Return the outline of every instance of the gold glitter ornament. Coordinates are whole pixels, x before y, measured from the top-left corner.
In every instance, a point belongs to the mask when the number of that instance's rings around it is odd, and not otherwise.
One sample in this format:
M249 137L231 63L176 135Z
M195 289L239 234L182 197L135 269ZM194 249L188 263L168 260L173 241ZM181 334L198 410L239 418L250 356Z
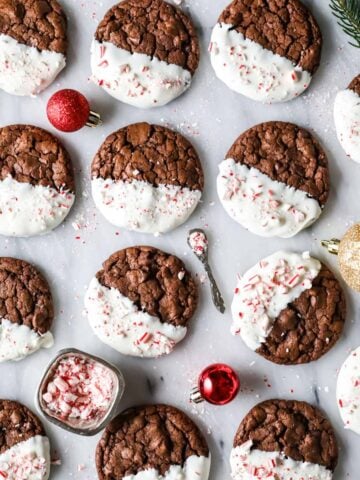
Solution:
M334 239L321 241L322 245L327 248L330 253L338 255L339 263L339 268L342 276L346 283L353 289L358 292L360 292L360 224L354 224L345 234L341 240Z

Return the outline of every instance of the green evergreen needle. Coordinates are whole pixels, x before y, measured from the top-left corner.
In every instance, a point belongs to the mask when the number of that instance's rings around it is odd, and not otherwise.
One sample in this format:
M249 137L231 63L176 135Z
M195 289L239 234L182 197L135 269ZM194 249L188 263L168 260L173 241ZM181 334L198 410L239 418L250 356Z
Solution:
M338 19L338 23L346 34L350 36L354 40L349 44L355 47L360 48L360 0L330 0L330 7L332 11L334 16Z

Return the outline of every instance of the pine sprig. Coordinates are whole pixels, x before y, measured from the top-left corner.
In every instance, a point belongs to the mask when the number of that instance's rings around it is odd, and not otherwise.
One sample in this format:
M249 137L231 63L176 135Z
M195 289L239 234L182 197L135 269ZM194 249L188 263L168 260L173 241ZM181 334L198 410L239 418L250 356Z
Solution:
M330 7L332 11L334 16L338 19L338 23L346 34L350 36L354 40L349 44L355 47L360 48L360 0L330 0Z

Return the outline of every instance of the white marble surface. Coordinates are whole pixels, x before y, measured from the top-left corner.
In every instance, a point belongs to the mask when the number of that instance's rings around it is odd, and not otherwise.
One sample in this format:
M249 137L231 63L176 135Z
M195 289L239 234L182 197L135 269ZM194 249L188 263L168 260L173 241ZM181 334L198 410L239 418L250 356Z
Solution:
M337 371L351 348L360 346L360 330L357 326L360 297L347 289L348 315L344 335L332 351L316 363L295 368L272 365L247 349L240 340L230 335L230 308L223 317L213 308L207 282L201 285L201 304L187 339L168 357L156 360L143 360L124 357L99 342L93 334L83 315L83 297L86 286L103 261L115 250L134 244L150 244L177 253L202 280L203 273L200 263L190 253L186 244L186 232L192 226L206 227L211 241L211 260L229 308L237 273L245 270L259 259L281 248L306 250L331 264L337 273L336 258L326 254L319 245L319 239L343 234L350 224L359 219L359 193L360 167L346 158L336 139L332 115L334 97L339 88L345 87L360 70L360 51L347 45L347 39L337 26L325 1L307 0L319 20L324 36L324 49L321 67L306 95L286 105L262 106L233 93L214 77L206 51L211 29L227 0L188 0L183 6L193 14L202 38L202 57L199 71L190 90L175 102L159 110L143 111L117 103L89 81L89 52L92 35L99 20L114 0L61 0L69 16L70 48L68 66L55 85L35 99L19 99L0 93L0 119L2 125L20 122L31 123L53 130L46 121L45 108L49 95L60 87L78 88L88 95L94 109L103 113L104 126L96 130L85 129L75 134L59 135L72 155L77 171L78 199L65 225L46 237L29 239L0 239L0 254L20 257L37 264L50 280L56 302L55 345L52 350L39 352L21 363L0 365L0 397L16 398L33 408L35 391L44 367L60 348L74 346L104 357L120 366L127 380L127 389L121 407L147 402L168 402L187 410L203 429L208 439L213 457L211 480L230 479L228 459L235 430L248 409L259 401L273 397L296 398L320 405L329 416L336 430L340 446L340 460L335 479L358 479L360 437L344 430L336 407L335 390ZM295 122L314 131L328 152L332 179L331 197L322 217L311 229L289 240L270 240L257 237L247 232L228 217L218 202L215 187L217 166L236 137L245 129L259 122L276 119ZM187 134L200 153L206 174L206 191L203 203L188 223L174 232L158 238L116 230L95 211L89 188L89 167L94 154L106 135L125 124L141 120L169 124ZM201 406L195 408L188 403L188 394L194 380L203 367L218 360L232 364L240 373L243 391L232 404L224 407ZM99 437L84 439L45 423L51 442L61 459L61 466L53 466L51 479L95 479L94 452ZM78 221L82 226L78 232L71 225ZM78 472L78 465L85 467Z

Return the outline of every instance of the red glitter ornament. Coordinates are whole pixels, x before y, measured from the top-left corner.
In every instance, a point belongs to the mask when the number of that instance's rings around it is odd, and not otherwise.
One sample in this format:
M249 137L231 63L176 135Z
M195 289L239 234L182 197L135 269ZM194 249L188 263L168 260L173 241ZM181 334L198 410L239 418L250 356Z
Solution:
M194 388L190 396L190 400L195 403L199 403L205 400L210 403L216 405L224 405L232 401L238 393L240 386L240 381L235 371L228 365L218 363L208 366L200 375L198 381L198 386Z
M76 90L68 89L57 91L49 100L47 106L47 115L50 122L56 129L65 132L74 132L80 129L86 125L91 127L95 127L102 123L100 117L97 113L91 111L89 103L85 96Z

